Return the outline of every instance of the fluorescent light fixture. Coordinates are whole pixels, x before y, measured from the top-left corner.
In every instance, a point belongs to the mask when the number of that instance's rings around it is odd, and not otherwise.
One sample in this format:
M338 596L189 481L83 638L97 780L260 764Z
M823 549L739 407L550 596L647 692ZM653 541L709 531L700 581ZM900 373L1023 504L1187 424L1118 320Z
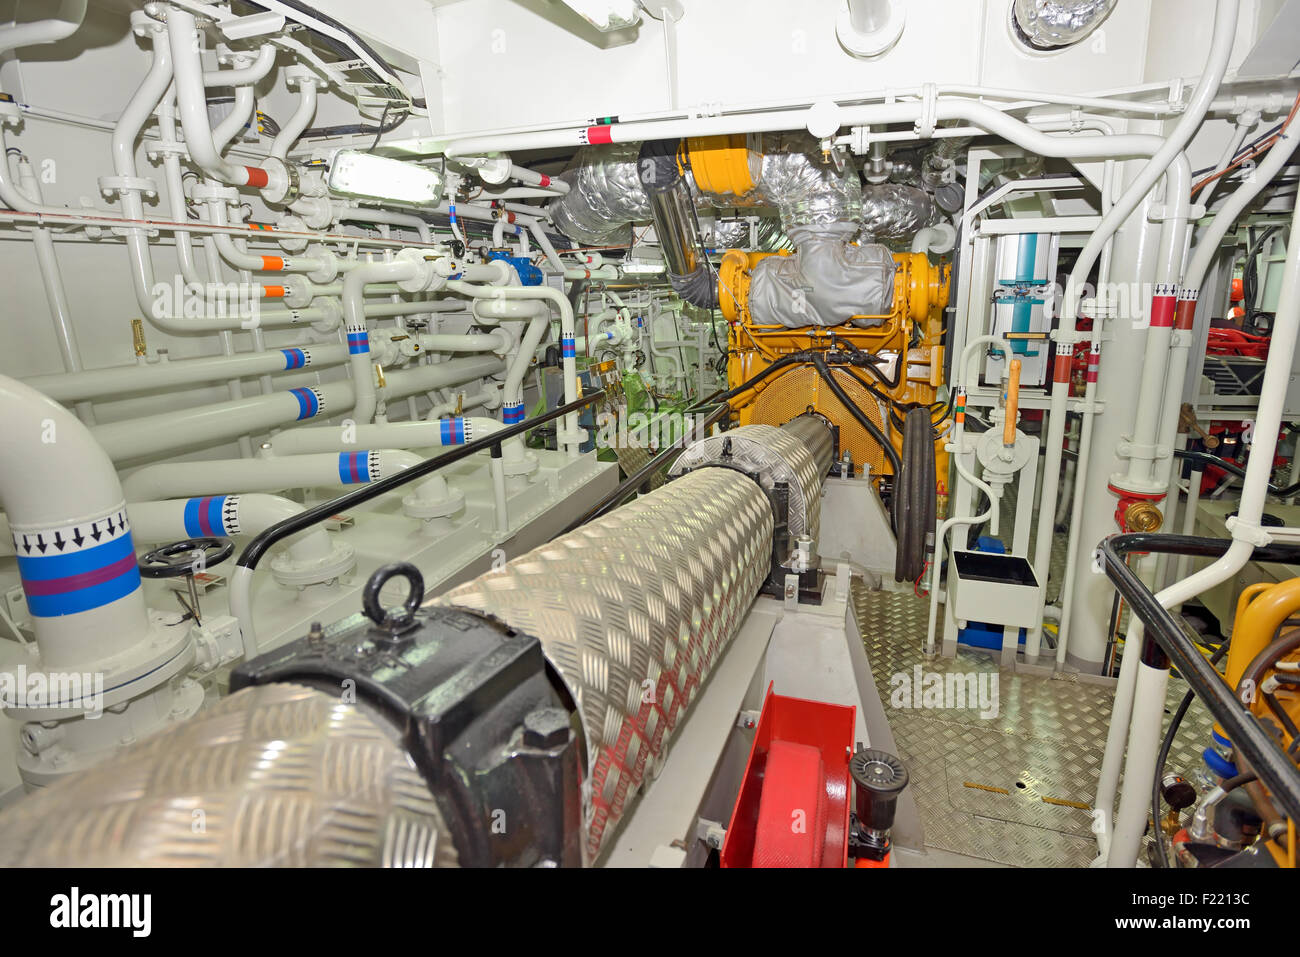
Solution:
M331 192L347 196L385 200L415 205L436 205L442 200L443 177L436 169L401 160L350 150L340 150L333 156L327 185Z
M588 21L593 27L602 32L610 32L634 26L640 22L640 7L636 0L561 0L564 4Z
M625 258L620 265L624 274L655 274L664 272L665 267L663 261L650 261Z

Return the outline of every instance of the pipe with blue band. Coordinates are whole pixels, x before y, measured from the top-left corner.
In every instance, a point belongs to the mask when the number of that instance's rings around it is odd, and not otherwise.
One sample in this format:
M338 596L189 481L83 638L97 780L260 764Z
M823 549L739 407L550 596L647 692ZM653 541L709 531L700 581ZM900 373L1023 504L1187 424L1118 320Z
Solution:
M18 556L17 560L29 611L34 617L47 618L79 613L107 605L131 594L142 586L132 536L128 532L105 543L68 554L50 554L35 556Z
M463 444L469 440L469 431L466 421L462 416L440 420L440 436L441 444L445 446Z
M370 350L368 339L368 334L365 330L355 331L347 331L347 341L349 354L355 355L368 353Z
M370 451L340 453L338 463L339 478L343 484L352 484L365 483L372 480L372 473L370 457Z
M211 496L190 499L186 502L184 510L184 524L186 533L190 538L213 537L223 537L238 533L237 529L227 526L224 513L228 500L233 507L238 498L227 496Z
M503 423L509 425L521 422L524 418L524 404L522 402L507 404L503 407L502 416Z
M297 399L299 406L299 413L296 418L300 420L316 416L321 411L322 403L320 394L312 388L296 388L289 391Z
M576 348L575 337L571 335L562 336L561 342L562 358L574 358L576 355Z
M297 348L289 348L280 350L285 357L285 371L303 368L310 364L310 356L305 350Z

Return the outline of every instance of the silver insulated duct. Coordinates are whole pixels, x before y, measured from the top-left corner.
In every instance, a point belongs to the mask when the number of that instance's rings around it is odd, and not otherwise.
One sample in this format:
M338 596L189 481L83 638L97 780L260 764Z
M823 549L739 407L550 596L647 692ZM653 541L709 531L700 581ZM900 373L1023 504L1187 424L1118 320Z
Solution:
M549 207L556 228L566 236L585 245L605 245L632 221L647 220L651 217L650 199L641 185L638 168L639 144L608 144L583 147L577 154L574 167L559 176L570 185L570 192L552 201Z
M938 217L929 193L915 186L890 184L867 185L862 192L862 234L875 242L900 244L909 243L919 230L934 223Z
M1050 50L1076 44L1094 31L1111 14L1118 0L1013 0L1012 21L1016 32L1025 43L1037 49Z

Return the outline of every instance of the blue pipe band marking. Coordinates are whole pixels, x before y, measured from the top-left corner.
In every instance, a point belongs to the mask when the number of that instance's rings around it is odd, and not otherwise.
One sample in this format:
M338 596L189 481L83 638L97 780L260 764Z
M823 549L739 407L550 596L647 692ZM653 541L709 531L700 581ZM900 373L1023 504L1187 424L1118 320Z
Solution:
M369 450L360 452L340 453L338 462L339 478L345 484L352 484L363 483L371 481L371 475L369 457Z
M17 556L19 570L30 613L35 617L55 617L87 611L109 604L129 595L142 586L132 538L128 533L100 545L66 555Z
M280 350L285 357L285 370L292 370L305 367L309 363L309 358L304 350L295 348L286 349Z
M574 336L563 336L561 340L562 354L562 358L574 358L576 355L576 345Z
M503 422L506 424L514 424L524 420L524 408L522 403L507 405L503 408Z
M320 402L319 397L313 389L307 388L290 389L290 393L297 399L299 406L298 420L312 417L318 414L320 410Z
M440 420L440 433L441 443L445 446L463 444L467 441L467 431L463 417Z
M368 334L365 332L348 332L347 339L349 353L354 355L368 353L370 350L368 339Z
M224 525L223 510L227 496L213 496L188 499L184 509L184 524L186 533L190 538L211 537L222 537L230 534Z

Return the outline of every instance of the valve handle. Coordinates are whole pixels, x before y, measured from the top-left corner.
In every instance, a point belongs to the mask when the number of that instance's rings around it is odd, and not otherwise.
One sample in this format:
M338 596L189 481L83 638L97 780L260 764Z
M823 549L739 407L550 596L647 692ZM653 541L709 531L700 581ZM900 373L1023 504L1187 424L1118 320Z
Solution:
M148 552L140 557L138 564L141 577L157 579L192 576L196 570L195 553L201 553L201 568L217 565L230 557L234 550L234 543L228 539L213 537L203 537L174 542Z
M1009 364L1008 381L1004 398L1005 402L1004 409L1003 444L1007 447L1014 446L1016 439L1016 424L1022 363L1020 359L1012 359Z

